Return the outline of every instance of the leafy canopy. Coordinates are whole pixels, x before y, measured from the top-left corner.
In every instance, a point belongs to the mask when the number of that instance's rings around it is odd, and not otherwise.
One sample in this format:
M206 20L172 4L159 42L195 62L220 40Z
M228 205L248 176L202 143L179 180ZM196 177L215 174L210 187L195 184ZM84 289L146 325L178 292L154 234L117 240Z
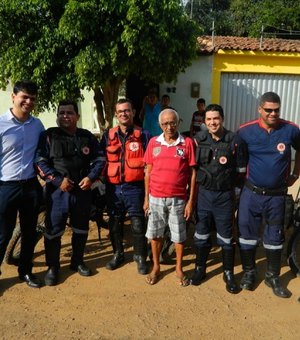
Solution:
M23 78L35 80L41 89L39 97L41 108L46 108L65 97L76 99L80 97L80 89L86 88L94 90L99 115L103 105L111 111L113 98L116 98L116 92L121 81L133 74L145 80L158 82L175 80L177 74L188 66L196 53L196 36L200 33L195 23L188 18L179 0L96 0L90 1L76 0L0 0L0 85L3 89L9 80L14 81ZM111 112L106 112L107 120L111 119Z

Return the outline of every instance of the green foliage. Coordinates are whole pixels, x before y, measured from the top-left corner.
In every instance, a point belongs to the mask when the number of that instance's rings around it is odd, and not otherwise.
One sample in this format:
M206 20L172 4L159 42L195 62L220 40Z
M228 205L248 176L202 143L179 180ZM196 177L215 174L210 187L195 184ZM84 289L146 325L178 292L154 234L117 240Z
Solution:
M299 0L228 0L224 1L218 0L189 0L186 5L186 9L187 13L192 14L193 19L203 28L205 34L211 35L212 31L212 23L214 20L214 35L248 36L259 37L263 26L265 33L273 33L270 36L295 39L299 39L300 35L300 5ZM291 31L298 31L298 35L292 35Z
M103 89L102 100L112 100L115 95L105 98L112 91L117 91L118 86L129 74L134 74L145 80L159 82L165 80L169 81L175 79L177 74L189 65L195 55L196 37L200 32L195 24L184 12L179 0L105 0L91 1L77 0L0 0L0 85L3 89L9 80L14 81L23 78L30 78L36 81L41 89L39 98L41 108L46 108L65 97L76 99L80 97L80 89L86 88L94 90L99 95L99 88ZM111 121L111 112L107 112L107 118ZM110 85L111 91L104 88ZM98 103L97 108L102 106Z

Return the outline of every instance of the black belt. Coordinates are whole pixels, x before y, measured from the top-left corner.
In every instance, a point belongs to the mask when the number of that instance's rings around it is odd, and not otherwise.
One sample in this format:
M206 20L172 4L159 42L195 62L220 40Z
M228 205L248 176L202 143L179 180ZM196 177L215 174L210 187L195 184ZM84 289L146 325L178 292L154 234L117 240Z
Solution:
M10 185L8 184L18 184L22 185L27 184L31 184L36 181L37 181L37 178L35 177L31 178L22 180L10 181L0 181L0 183L4 184L4 185L6 184Z
M245 186L251 190L253 192L259 195L274 196L282 196L286 195L287 191L287 187L285 187L274 189L264 188L258 187L252 184L251 182L247 181L245 182Z

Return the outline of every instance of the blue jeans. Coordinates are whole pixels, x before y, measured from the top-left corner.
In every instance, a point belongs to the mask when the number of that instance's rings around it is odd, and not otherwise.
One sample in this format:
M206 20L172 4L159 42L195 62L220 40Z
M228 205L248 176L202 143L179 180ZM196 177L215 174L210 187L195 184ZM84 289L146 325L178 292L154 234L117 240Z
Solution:
M21 249L19 266L18 271L21 276L32 272L32 259L36 242L36 227L40 204L42 200L42 190L41 186L35 177L27 182L10 181L12 182L4 182L0 181L0 264L1 264L5 255L6 249L12 235L16 222L17 214L19 211L19 219L22 236L21 243Z
M131 183L125 183L117 185L113 185L108 183L106 187L106 191L107 207L109 216L120 218L124 218L127 212L130 217L135 216L144 216L143 206L144 200L144 182L133 182Z

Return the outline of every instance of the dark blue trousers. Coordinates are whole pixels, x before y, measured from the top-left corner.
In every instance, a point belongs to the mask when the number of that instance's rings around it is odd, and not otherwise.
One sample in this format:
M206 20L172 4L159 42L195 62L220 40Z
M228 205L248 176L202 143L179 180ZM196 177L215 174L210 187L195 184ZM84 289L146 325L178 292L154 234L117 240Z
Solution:
M232 226L234 207L234 199L232 191L215 191L207 190L200 186L198 190L197 207L197 223L195 229L194 240L196 248L207 247L211 246L211 240L210 235L214 224L217 232L217 241L219 245L230 250L232 247L232 238L233 230Z
M264 223L263 239L264 247L268 249L281 249L284 241L284 235L283 230L285 206L285 196L269 196L256 194L248 188L244 187L241 194L240 199L238 218L239 232L240 234L239 241L241 249L253 249L257 244L260 238L260 231Z

